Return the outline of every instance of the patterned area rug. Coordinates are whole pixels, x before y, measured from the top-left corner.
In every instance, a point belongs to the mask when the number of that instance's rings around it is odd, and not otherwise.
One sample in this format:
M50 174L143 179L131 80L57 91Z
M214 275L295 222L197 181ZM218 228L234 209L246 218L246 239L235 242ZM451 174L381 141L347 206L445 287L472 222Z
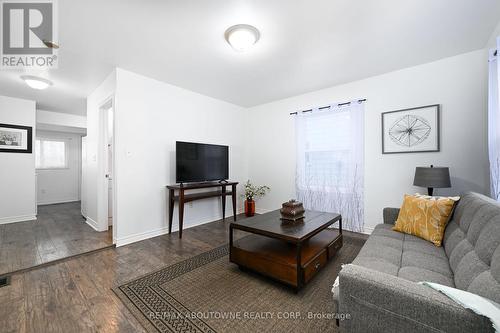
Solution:
M335 258L304 288L297 294L291 289L254 273L240 271L237 266L229 262L227 244L131 281L112 289L147 330L153 332L337 332L332 302L331 287L339 272L342 264L352 262L364 243L364 239L359 237L350 237L344 234L344 245Z

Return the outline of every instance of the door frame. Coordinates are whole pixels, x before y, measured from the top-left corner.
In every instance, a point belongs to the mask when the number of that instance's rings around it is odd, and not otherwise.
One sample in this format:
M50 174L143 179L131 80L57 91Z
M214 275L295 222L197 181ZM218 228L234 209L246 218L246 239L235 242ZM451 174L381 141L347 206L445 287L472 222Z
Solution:
M99 111L99 129L98 152L99 156L98 171L98 191L97 195L98 203L97 217L98 219L99 231L108 231L108 190L109 182L106 174L111 173L113 178L112 195L113 206L112 209L112 222L113 244L116 244L117 226L117 199L116 195L117 191L116 162L115 146L116 138L116 111L114 95L112 95L100 102ZM113 161L112 170L108 170L109 163L108 162L108 112L111 108L113 111L113 128L112 147L113 145L112 156Z

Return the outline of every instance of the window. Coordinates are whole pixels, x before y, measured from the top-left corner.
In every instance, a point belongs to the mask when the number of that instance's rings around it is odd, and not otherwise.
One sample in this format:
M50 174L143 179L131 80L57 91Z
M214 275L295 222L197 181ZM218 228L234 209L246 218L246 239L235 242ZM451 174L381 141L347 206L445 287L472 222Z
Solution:
M60 169L68 167L67 156L67 141L60 139L55 139L37 138L35 144L35 161L37 169Z
M320 111L316 109L307 113L300 113L295 116L296 128L296 198L303 203L306 209L327 212L342 213L344 226L347 230L356 231L362 231L364 220L364 205L363 201L364 193L364 106L360 103L355 101L345 105L333 105L327 110Z
M351 167L351 152L350 145L351 141L350 124L350 117L348 112L338 112L316 117L309 117L305 119L305 148L303 153L305 160L304 176L308 186L312 187L317 186L324 188L344 188L347 184L349 170Z

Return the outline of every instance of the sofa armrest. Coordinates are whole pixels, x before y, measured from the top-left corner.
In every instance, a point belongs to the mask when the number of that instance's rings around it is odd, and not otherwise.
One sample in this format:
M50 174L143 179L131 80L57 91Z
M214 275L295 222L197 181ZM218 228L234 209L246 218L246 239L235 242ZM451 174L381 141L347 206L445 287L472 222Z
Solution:
M400 209L398 208L384 208L383 211L383 219L385 224L395 224L396 221L398 217Z
M493 332L492 325L488 318L478 315L456 303L443 294L426 286L394 276L352 264L344 266L339 275L339 313L345 314L349 320L340 321L341 330L347 332L487 332Z

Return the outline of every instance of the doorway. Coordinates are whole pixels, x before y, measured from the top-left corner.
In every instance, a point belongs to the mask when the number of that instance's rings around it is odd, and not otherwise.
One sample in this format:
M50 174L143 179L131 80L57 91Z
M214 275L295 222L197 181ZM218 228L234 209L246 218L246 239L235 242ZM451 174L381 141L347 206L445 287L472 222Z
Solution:
M100 108L101 124L101 137L99 141L102 159L102 172L103 178L102 187L102 202L99 220L104 229L112 230L114 244L116 242L115 211L116 202L115 195L115 168L114 145L115 139L114 116L114 107L113 98L109 98Z
M36 125L40 128L35 131L33 149L35 166L35 201L37 209L36 219L27 221L0 224L0 275L18 273L74 256L101 250L113 246L112 233L106 227L105 232L100 232L87 218L87 183L84 170L88 168L86 129L70 128L64 128Z
M108 197L108 226L113 227L113 107L107 110L107 126L108 132L107 139L107 163Z

